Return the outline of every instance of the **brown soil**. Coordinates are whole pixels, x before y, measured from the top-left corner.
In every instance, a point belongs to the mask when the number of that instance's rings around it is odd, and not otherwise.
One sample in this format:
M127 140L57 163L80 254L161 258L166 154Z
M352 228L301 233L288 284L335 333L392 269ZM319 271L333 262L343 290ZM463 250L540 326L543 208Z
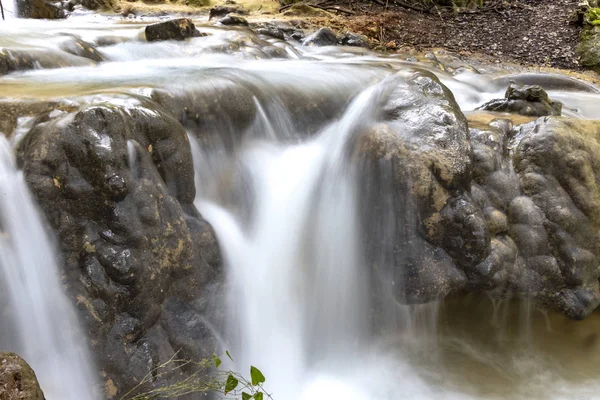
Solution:
M458 53L477 53L484 54L502 61L513 61L526 65L548 66L557 68L580 69L575 51L580 28L571 22L580 0L488 0L483 10L456 12L449 10L434 9L428 12L422 12L396 5L393 0L389 0L387 8L377 3L385 4L385 0L374 3L369 0L335 0L328 3L336 5L354 13L340 13L338 17L343 20L348 29L364 34L373 40L380 47L392 49L408 46L423 50L431 48L445 48Z

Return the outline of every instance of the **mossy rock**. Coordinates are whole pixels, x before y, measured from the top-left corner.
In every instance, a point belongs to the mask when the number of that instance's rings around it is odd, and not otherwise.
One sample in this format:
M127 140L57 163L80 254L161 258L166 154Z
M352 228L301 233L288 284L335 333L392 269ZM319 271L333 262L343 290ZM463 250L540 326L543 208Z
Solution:
M580 42L577 48L577 52L580 58L580 62L582 66L599 71L600 71L600 26L585 27L580 36Z
M33 370L24 359L14 353L8 353L0 352L0 399L31 400L44 400L44 395L40 387L36 376Z

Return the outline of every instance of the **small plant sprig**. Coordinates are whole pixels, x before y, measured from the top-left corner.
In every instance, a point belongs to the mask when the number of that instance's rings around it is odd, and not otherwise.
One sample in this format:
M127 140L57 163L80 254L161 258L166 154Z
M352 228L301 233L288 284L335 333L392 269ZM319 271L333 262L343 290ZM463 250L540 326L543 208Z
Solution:
M222 359L213 353L212 360L205 359L198 362L177 358L177 352L172 358L152 370L132 389L119 400L148 400L160 398L174 399L188 394L212 392L216 393L223 399L259 400L272 399L271 395L265 391L263 385L265 378L261 371L254 366L250 366L250 381L239 372L218 370L222 363ZM186 377L174 383L152 389L144 392L139 392L145 386L166 375L183 371L194 371ZM230 353L226 351L227 357L233 361Z

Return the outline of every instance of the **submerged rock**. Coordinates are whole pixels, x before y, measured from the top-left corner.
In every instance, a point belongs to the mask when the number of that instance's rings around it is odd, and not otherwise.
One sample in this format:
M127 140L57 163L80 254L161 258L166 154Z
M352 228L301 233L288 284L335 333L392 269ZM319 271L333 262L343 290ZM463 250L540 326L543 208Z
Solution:
M505 94L505 99L499 99L493 100L477 108L490 111L516 113L526 116L560 116L562 109L562 102L551 100L545 90L540 86L536 85L526 86L522 86L515 84L511 84L508 88Z
M148 25L145 29L145 36L148 41L175 40L182 40L193 37L197 35L195 26L189 18L181 18Z
M44 400L45 398L37 379L35 373L25 360L16 354L0 352L0 399L13 400Z

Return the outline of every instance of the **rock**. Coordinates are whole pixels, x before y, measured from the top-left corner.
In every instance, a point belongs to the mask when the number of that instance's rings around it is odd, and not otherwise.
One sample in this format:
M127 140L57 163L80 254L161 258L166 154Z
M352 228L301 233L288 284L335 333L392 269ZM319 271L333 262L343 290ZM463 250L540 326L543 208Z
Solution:
M278 29L265 27L266 28L260 28L256 30L257 34L258 34L262 35L281 40L285 40L285 35L283 31Z
M580 32L580 41L577 47L577 53L579 56L581 65L587 68L593 69L600 72L600 26L587 26Z
M89 59L88 59L62 51L53 49L26 49L21 50L0 50L0 75L18 71L27 70L37 68L58 68L72 66L89 66L97 64Z
M80 57L86 58L95 62L100 62L104 61L103 56L97 51L93 45L79 38L74 37L68 40L67 40L60 45L61 49L66 52Z
M422 303L441 298L450 292L465 287L467 273L487 257L490 251L490 239L483 214L475 205L470 195L471 173L471 149L466 121L451 93L432 73L415 70L404 74L399 74L385 83L389 89L383 96L376 115L376 122L364 129L354 147L361 162L359 169L362 173L361 200L368 259L374 270L382 291L394 293L396 300L405 303Z
M546 116L550 115L557 116L561 116L562 107L562 103L558 101L552 101L542 87L537 85L526 86L522 86L515 84L511 84L508 88L505 94L505 99L501 99L493 100L485 104L477 109L499 112L509 112L527 116Z
M17 150L19 165L32 192L57 236L61 259L65 261L63 276L77 305L102 368L121 395L150 371L140 366L156 367L165 360L163 354L171 351L168 331L154 335L159 328L163 302L175 293L183 301L192 301L201 293L205 284L219 276L218 248L211 229L194 207L195 187L190 145L184 128L152 101L124 98L121 106L103 102L84 106L72 112L39 116L31 130L21 141ZM198 342L197 354L208 345Z
M303 39L302 44L306 46L333 46L338 43L338 39L336 34L329 28L321 28Z
M219 21L222 25L231 26L249 26L248 21L244 18L240 16L232 15L227 15L227 16L219 20Z
M45 398L37 380L35 373L25 360L13 353L0 352L0 398L8 400L44 400Z
M174 19L149 25L145 29L146 40L150 41L173 40L182 40L196 36L196 30L195 26L191 20L187 18L180 18L178 19Z
M339 38L339 45L350 46L369 48L370 47L368 39L366 36L350 32L346 32L344 35Z
M220 5L214 7L210 9L209 14L209 20L216 17L222 17L232 13L241 14L247 14L247 11L239 7L231 6L224 6Z
M514 141L515 148L513 160L523 194L530 199L511 203L509 218L515 239L530 271L527 290L533 293L537 300L562 312L569 317L578 319L586 316L600 304L599 276L600 270L600 122L596 121L574 120L555 118L545 118L518 128ZM541 257L545 257L544 264L540 264Z
M57 1L53 2L44 0L16 0L17 15L21 18L44 19L61 19L66 17L66 13L61 2Z

